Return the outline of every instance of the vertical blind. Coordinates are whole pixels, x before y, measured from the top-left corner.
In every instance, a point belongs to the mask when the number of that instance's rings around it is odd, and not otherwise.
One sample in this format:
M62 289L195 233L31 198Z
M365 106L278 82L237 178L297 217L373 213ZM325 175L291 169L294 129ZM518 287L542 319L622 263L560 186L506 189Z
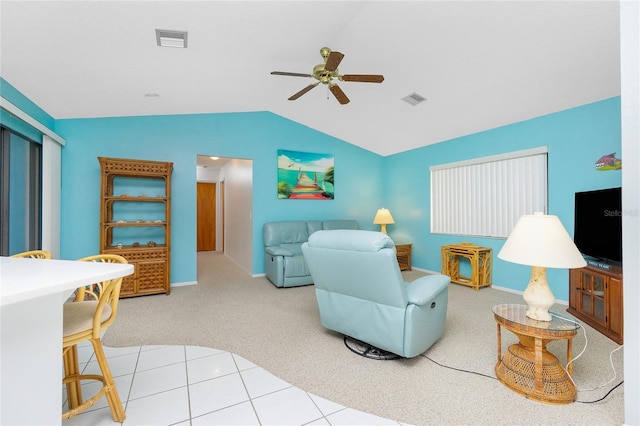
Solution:
M431 197L431 233L507 238L521 215L547 211L547 146L504 154L430 167Z

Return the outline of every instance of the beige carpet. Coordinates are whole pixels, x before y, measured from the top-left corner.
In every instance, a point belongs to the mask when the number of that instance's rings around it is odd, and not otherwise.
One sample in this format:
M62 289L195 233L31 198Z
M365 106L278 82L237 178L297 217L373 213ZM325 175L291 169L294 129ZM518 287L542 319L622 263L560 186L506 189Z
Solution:
M490 288L477 291L463 286L451 284L445 336L424 354L416 358L391 361L372 360L355 355L344 346L342 336L324 329L320 324L313 286L278 289L264 277L254 278L221 253L203 252L198 255L198 285L173 288L171 294L122 299L117 321L107 332L103 343L109 346L126 346L146 344L182 344L206 346L229 351L244 357L297 387L346 406L405 423L420 425L574 424L619 425L624 422L623 384L601 402L549 405L529 400L511 391L495 379L494 367L497 360L496 327L490 307L500 303L523 303L522 296ZM610 364L610 354L618 345L587 326L588 347L583 355L574 362L574 378L578 388L578 401L593 401L599 399L622 380L622 349L612 355L618 377L607 385L594 391L586 391L609 381L614 374ZM566 342L549 343L548 349L562 360L566 359ZM574 339L574 356L586 345L581 329ZM503 330L503 350L517 339L509 332ZM408 282L423 274L419 271L403 272ZM455 370L439 366L424 356L441 364L479 374ZM552 310L564 313L566 306L557 305Z

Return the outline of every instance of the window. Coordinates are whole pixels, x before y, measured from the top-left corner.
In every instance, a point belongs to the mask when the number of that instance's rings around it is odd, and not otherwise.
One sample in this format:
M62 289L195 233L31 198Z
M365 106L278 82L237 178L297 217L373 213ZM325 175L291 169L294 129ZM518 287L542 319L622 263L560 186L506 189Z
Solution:
M42 183L41 174L42 146L38 143L27 139L5 128L0 128L0 255L10 255L21 252L41 248L41 199Z
M547 146L494 156L430 167L431 193L431 232L435 233L474 236L507 238L521 215L547 211Z

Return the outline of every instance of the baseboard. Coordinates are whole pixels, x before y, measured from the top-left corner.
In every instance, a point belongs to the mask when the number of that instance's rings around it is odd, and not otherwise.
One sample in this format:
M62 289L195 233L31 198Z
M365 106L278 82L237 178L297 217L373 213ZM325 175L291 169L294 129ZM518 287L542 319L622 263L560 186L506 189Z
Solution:
M524 292L519 290L516 290L499 286L493 285L491 287L497 290L520 295L523 295Z
M433 271L417 267L413 267L412 265L412 270L415 270L423 272L429 274L440 274L440 272L438 271Z
M185 286L194 285L198 284L197 281L190 281L188 282L172 283L171 282L170 287L176 287Z
M524 294L524 291L521 291L494 285L491 287L497 290L503 291L515 294L522 295ZM568 306L568 302L569 301L556 299L555 303Z

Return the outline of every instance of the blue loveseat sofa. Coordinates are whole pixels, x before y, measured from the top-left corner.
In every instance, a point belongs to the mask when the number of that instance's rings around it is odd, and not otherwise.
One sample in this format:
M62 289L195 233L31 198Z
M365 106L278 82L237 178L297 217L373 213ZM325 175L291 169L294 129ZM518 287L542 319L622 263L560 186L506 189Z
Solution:
M306 242L311 234L320 230L351 229L359 229L359 223L354 220L326 220L324 221L290 221L270 222L263 224L263 233L265 268L266 277L277 287L292 287L312 284L313 280L303 256L301 248L302 244Z

